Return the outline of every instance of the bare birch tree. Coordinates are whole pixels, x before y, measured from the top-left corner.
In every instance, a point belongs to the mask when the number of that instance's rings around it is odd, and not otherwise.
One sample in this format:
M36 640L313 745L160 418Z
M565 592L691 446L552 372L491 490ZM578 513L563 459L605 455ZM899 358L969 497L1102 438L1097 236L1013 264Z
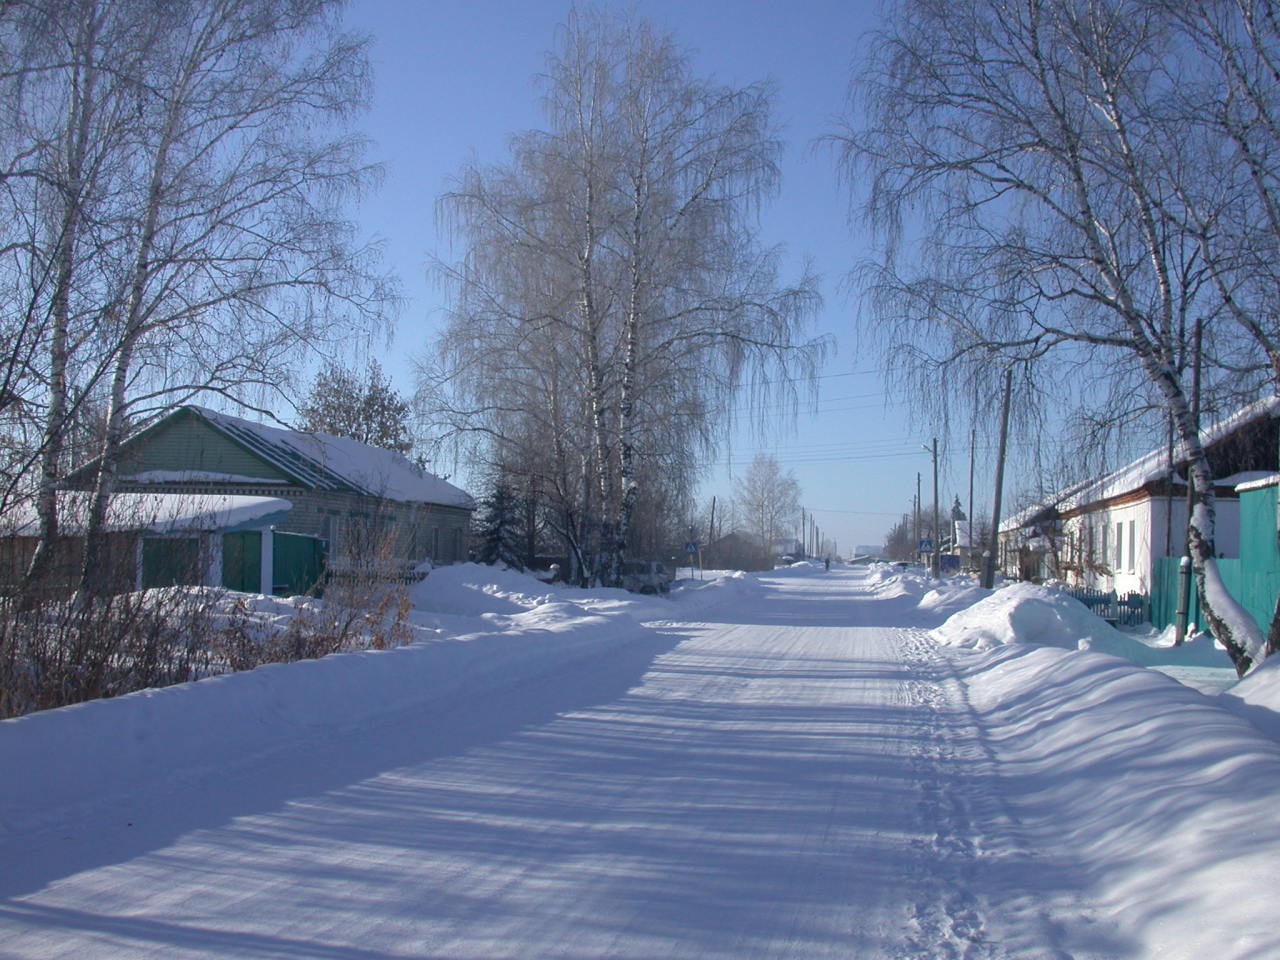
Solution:
M892 8L892 27L879 37L860 86L862 116L841 135L849 176L867 175L866 215L889 241L878 277L897 295L885 298L876 320L943 363L971 357L981 366L1047 357L1104 378L1141 372L1143 393L1158 399L1173 426L1195 487L1196 505L1188 536L1206 619L1242 673L1264 654L1259 631L1222 585L1215 560L1213 480L1191 408L1186 359L1192 318L1206 318L1221 338L1223 356L1241 343L1216 324L1225 307L1196 230L1177 214L1180 183L1214 177L1211 167L1190 167L1170 151L1191 129L1176 122L1179 68L1191 49L1166 9L1136 0L1050 2L1046 0L904 0ZM912 208L918 202L930 220L922 232L931 261L914 272L896 256ZM942 337L945 347L935 353L922 346Z
M369 87L363 43L338 32L339 0L177 0L159 5L135 0L26 0L0 8L0 85L5 93L0 134L0 198L5 215L0 231L0 302L11 349L0 372L0 413L7 443L6 492L18 491L34 471L43 534L29 578L40 579L47 548L57 536L55 483L67 466L66 436L94 409L105 413L81 586L93 590L104 512L115 483L116 456L128 428L195 397L213 395L260 408L289 381L291 369L349 336L367 337L380 327L391 288L377 272L374 252L354 244L342 206L377 173L361 161L362 141L348 128Z
M825 343L802 340L803 327L818 300L810 277L788 287L777 282L777 251L759 248L751 216L776 185L779 144L770 126L768 86L728 88L697 79L672 39L644 21L573 11L549 60L545 79L548 129L517 136L507 166L466 168L443 208L468 250L462 263L444 269L456 292L452 321L440 347L443 365L433 380L436 407L454 412L453 428L484 431L504 448L503 462L543 462L547 480L563 506L561 529L585 581L618 583L622 556L634 544L633 524L646 496L662 488L683 502L698 472L698 454L711 450L730 422L722 413L741 389L806 380L822 359Z
M27 578L40 579L47 573L50 546L58 532L55 486L65 468L64 439L109 365L109 352L101 349L100 309L103 286L111 282L110 258L114 234L110 224L110 206L119 187L116 165L128 133L138 65L151 43L150 25L88 0L51 0L11 6L6 11L5 113L2 138L6 153L3 292L11 351L6 358L5 389L15 410L7 435L18 442L6 482L6 504L30 491L20 488L35 466L40 540Z
M748 531L754 534L766 549L776 540L790 535L797 529L801 516L799 484L792 472L783 470L776 458L765 454L757 454L743 476L735 483L734 504L740 510Z

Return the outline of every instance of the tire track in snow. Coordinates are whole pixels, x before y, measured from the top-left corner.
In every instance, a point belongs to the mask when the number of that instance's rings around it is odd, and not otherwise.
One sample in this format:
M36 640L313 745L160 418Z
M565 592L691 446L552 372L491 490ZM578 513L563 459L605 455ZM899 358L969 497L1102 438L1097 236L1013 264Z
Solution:
M916 677L908 683L907 699L928 711L927 738L921 742L915 763L921 786L920 819L933 836L919 845L922 891L911 916L908 960L1074 960L1061 946L1062 928L1047 915L1047 905L1028 897L1008 876L1035 871L1040 854L1022 841L1021 823L1001 795L999 761L988 744L982 722L970 705L966 688L949 659L923 629L901 629L897 637L900 654Z
M924 631L903 629L897 637L900 653L915 675L906 685L906 700L924 713L924 736L916 747L912 765L920 787L919 816L927 838L916 841L921 883L919 898L910 908L907 960L1003 960L1008 955L986 935L989 906L981 894L983 849L975 819L978 789L974 769L984 758L973 734L972 721L955 677L948 672Z

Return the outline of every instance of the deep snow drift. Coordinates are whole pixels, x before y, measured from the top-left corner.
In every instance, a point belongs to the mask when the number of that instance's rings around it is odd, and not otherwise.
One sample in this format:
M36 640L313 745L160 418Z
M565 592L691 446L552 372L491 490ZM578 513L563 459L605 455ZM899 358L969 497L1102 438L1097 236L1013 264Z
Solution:
M915 936L920 958L967 955L1110 957L1259 958L1280 955L1268 899L1280 880L1279 669L1268 663L1222 696L1206 696L1139 663L1225 655L1197 643L1173 653L1114 630L1056 591L1017 584L989 593L962 581L934 582L913 572L831 570L802 563L786 570L683 584L668 600L547 585L518 574L469 565L438 569L413 591L415 643L390 650L335 655L40 713L0 724L0 862L18 865L1 882L0 943L21 932L23 957L64 955L72 937L95 928L92 914L68 924L40 904L45 883L76 891L82 862L108 864L100 882L85 874L86 889L114 890L110 864L150 854L113 839L119 814L142 802L235 809L234 795L277 759L332 750L430 708L468 730L471 703L511 714L487 720L498 730L534 725L529 740L553 751L557 738L521 706L526 697L574 703L584 664L627 659L665 624L694 624L720 646L689 654L663 676L665 695L626 740L594 743L595 769L580 769L579 792L638 768L615 750L653 736L683 738L711 705L691 697L700 690L726 701L697 728L716 789L695 796L721 796L767 743L795 743L830 764L848 745L838 739L818 748L838 718L860 716L852 703L826 714L820 704L797 704L789 728L767 719L823 671L849 671L882 706L903 698L888 685L901 684L918 711L938 711L932 724L902 724L897 735L924 787L920 810L940 816L934 845L877 864L888 889L911 883L930 855L942 859L923 875L948 876L973 890L973 925L947 928L946 943ZM846 760L860 787L820 854L866 848L877 835L882 805L902 802L901 769L879 782L860 753ZM171 938L161 925L147 929L153 956L170 956L197 942L190 955L261 956L271 941ZM802 630L833 631L848 660L794 660L769 647ZM130 873L130 886L112 894L126 914L130 898L164 898L163 847ZM898 643L915 678L906 683L861 657L872 638L881 649ZM417 862L440 837L418 837L419 848L396 853L393 830L376 839L393 864ZM655 799L694 776L692 769L649 769ZM619 855L658 824L646 824L637 808L617 832ZM474 731L449 750L452 723L433 729L440 750L469 760ZM755 721L749 741L736 724L738 691L751 691ZM802 783L815 771L780 754L776 776ZM743 831L743 843L786 845L763 821ZM718 847L691 831L685 844L692 877L699 873L698 850ZM324 841L301 831L286 838L291 858ZM494 847L483 861L518 864L531 852ZM235 849L209 849L233 888ZM81 854L101 834L131 853ZM723 811L690 810L687 825L726 823ZM528 837L517 806L503 816L503 833ZM572 817L571 810L532 807L528 822ZM263 617L280 616L279 602L261 597L254 607ZM210 844L221 834L211 823L191 836ZM352 881L344 895L356 903L371 893ZM617 942L617 956L636 956L638 940ZM407 914L385 920L383 931L421 919ZM303 803L328 811L335 801L328 793ZM665 810L662 830L682 825L680 812ZM510 757L516 741L502 740L488 751ZM480 957L514 955L498 942ZM492 781L492 791L518 790L520 784ZM568 839L562 869L572 867L574 848ZM621 712L626 695L599 708ZM337 945L320 955L357 956ZM400 956L365 948L360 957ZM465 906L483 919L484 901ZM745 660L727 655L746 644Z

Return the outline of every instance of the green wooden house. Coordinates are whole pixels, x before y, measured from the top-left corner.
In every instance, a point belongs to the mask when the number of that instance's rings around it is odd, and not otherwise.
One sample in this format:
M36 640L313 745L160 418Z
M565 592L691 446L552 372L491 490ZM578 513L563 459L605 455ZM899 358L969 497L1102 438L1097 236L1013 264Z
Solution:
M117 477L120 494L149 494L189 500L216 497L255 501L268 522L196 529L174 525L164 532L143 534L138 576L144 586L165 582L217 583L234 589L291 594L315 591L327 577L351 575L402 577L432 566L466 560L473 501L464 491L421 469L397 452L378 449L347 438L279 429L192 405L181 407L126 441ZM92 464L66 478L68 489L88 489L94 477Z

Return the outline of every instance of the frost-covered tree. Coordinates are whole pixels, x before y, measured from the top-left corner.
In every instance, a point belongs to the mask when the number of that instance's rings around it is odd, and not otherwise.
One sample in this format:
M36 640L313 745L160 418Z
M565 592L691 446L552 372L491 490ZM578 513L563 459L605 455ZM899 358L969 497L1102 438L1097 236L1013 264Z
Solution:
M963 383L977 397L993 397L995 378L1012 366L1024 372L1016 382L1043 390L1060 409L1102 400L1101 419L1130 425L1145 410L1155 433L1168 424L1195 489L1188 545L1207 621L1241 673L1264 656L1266 636L1223 587L1216 561L1213 479L1191 400L1195 320L1205 320L1205 384L1243 400L1280 389L1275 313L1274 255L1254 253L1275 249L1280 216L1268 220L1274 160L1280 157L1280 125L1270 122L1280 101L1280 38L1270 2L1242 0L1184 4L1153 0L899 0L888 7L887 27L869 48L848 127L841 135L846 173L859 190L862 211L884 242L882 258L863 267L871 325L898 364L928 382ZM943 403L942 390L919 395Z
M775 540L792 534L801 517L800 486L793 472L784 470L773 456L757 454L744 475L735 482L734 502L741 512L747 531L755 535L766 547Z
M42 535L28 579L38 579L58 529L54 488L72 453L66 439L91 410L102 410L97 479L88 520L80 586L91 594L100 587L106 506L115 488L118 455L130 424L143 424L184 402L207 395L262 409L305 357L332 354L338 343L377 330L390 293L371 249L352 242L343 206L376 172L361 161L363 142L347 125L368 92L364 43L339 32L340 0L171 0L26 0L0 4L0 331L12 352L0 364L0 392L15 399L4 410L6 490L14 483L35 494Z
M570 578L617 584L623 555L635 546L638 517L683 516L699 465L730 425L723 413L742 389L788 388L813 374L825 344L806 340L802 332L818 300L811 277L789 286L777 280L778 253L757 244L752 214L777 185L779 144L770 117L772 92L766 83L734 88L698 77L673 39L646 21L606 13L572 11L548 60L544 93L547 127L512 138L510 159L501 165L465 167L442 205L467 253L460 263L442 268L454 291L451 320L439 346L441 361L424 386L443 424L482 437L494 462L515 463L538 474L540 488L554 505L549 514L570 554Z

